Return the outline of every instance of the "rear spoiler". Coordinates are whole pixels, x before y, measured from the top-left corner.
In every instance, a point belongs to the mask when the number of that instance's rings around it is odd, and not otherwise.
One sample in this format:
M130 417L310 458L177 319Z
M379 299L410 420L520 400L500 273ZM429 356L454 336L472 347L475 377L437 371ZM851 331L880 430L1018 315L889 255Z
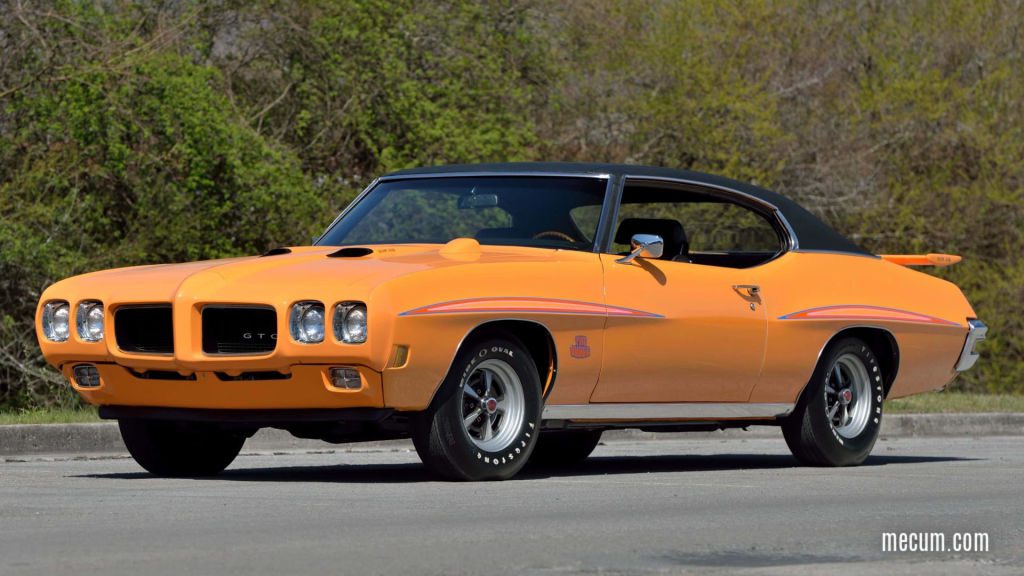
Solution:
M957 263L962 260L961 256L945 254L936 254L917 255L879 255L883 260L904 266L931 266L946 267Z

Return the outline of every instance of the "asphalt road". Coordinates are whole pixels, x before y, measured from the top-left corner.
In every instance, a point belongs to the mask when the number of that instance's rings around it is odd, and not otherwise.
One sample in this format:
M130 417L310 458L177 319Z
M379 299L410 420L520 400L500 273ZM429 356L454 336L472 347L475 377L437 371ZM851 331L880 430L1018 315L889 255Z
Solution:
M458 484L432 481L409 451L326 451L322 453L243 454L225 475L215 480L168 480L151 478L126 458L63 460L34 459L0 462L0 574L169 574L389 574L673 574L678 573L811 574L841 570L849 574L894 573L1020 574L1024 568L1024 451L1020 437L881 440L867 465L850 469L797 468L781 440L676 440L615 442L600 446L591 460L576 470L557 473L535 472L505 483ZM990 553L886 553L881 550L882 533L942 531L950 544L953 532L988 532Z

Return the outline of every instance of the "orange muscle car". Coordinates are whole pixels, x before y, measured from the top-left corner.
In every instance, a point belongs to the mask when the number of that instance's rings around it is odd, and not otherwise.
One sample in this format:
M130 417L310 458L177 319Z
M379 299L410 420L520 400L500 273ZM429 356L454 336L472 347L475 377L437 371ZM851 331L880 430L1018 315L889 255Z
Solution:
M634 428L655 431L706 430L762 424L779 425L795 457L808 464L836 466L861 463L877 438L885 400L941 388L973 364L986 330L957 286L905 266L953 264L955 255L877 256L864 251L784 196L750 185L699 173L635 166L567 164L501 164L415 169L382 176L366 189L311 246L274 249L260 256L95 272L58 282L42 294L36 322L41 350L86 401L99 406L102 418L117 419L127 448L142 467L157 475L215 475L231 463L246 439L262 427L283 428L297 436L336 442L411 437L425 465L444 478L501 479L513 476L528 461L562 465L587 458L605 429Z

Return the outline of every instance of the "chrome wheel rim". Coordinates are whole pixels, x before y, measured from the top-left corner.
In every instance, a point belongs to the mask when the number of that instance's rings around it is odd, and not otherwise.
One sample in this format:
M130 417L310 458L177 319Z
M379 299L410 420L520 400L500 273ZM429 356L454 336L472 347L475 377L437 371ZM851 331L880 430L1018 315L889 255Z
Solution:
M477 365L467 379L463 387L462 415L464 428L472 441L479 449L490 452L497 452L509 446L518 435L522 427L525 413L525 398L521 381L512 366L500 359L488 359Z
M869 372L862 359L853 353L843 353L834 363L825 386L825 396L826 416L830 425L840 437L851 439L857 437L864 431L870 418L871 404L871 389Z

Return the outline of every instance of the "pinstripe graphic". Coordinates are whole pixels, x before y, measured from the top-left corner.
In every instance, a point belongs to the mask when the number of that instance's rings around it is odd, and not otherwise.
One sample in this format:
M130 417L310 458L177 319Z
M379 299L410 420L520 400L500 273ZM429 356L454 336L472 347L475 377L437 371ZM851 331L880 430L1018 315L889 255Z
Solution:
M924 314L897 309L864 305L837 305L812 308L780 316L779 319L786 320L880 320L950 326L962 326L958 323Z
M661 315L627 308L579 301L542 298L520 297L491 297L487 298L473 298L433 304L403 312L399 316L411 316L445 314L478 313L525 313L548 314L605 316L647 318L663 318Z

